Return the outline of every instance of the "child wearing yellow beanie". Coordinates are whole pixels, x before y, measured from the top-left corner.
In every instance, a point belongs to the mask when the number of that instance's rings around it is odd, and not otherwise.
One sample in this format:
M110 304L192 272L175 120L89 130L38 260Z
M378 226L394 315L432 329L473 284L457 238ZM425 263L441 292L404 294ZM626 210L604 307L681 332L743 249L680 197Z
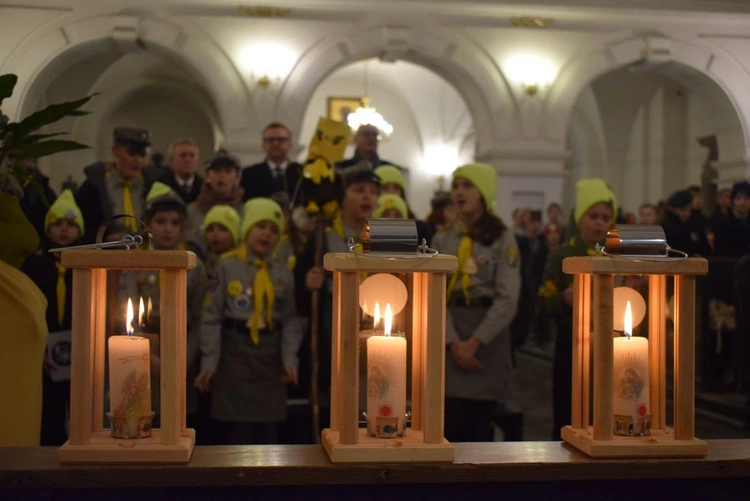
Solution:
M377 218L407 219L409 213L408 208L404 200L400 196L393 194L384 194L379 197L373 216Z
M413 219L416 221L418 238L421 243L423 239L429 244L432 242L433 232L429 225L424 221L418 219L408 205L406 194L407 186L407 180L402 169L390 164L382 164L373 171L380 181L381 191L381 195L395 195L401 198L406 208L406 215L401 217L405 219ZM378 218L383 216L374 216Z
M286 394L285 381L297 383L298 360L297 355L302 338L302 323L296 312L293 274L287 267L273 258L272 254L283 228L283 211L275 201L264 198L253 198L246 202L239 233L243 245L222 256L217 266L216 280L210 286L205 305L201 337L201 370L194 384L202 391L211 390L211 414L225 432L224 442L230 444L277 443L278 423L286 418Z
M65 427L70 390L69 377L62 377L63 372L69 371L72 285L72 271L62 266L59 259L60 255L48 252L49 248L58 247L67 247L75 243L83 235L84 222L80 208L78 207L70 190L65 190L49 208L44 222L45 234L41 248L25 262L21 269L33 280L47 299L46 322L50 337L50 342L44 353L44 371L42 385L43 398L42 405L42 429L40 442L41 446L60 446L68 439Z
M515 315L521 287L520 260L514 235L493 212L498 179L494 169L491 165L475 163L459 167L453 172L452 197L461 217L454 225L436 234L433 240L433 247L442 253L456 255L458 259L458 270L449 277L446 328L446 342L449 347L446 362L445 387L445 437L451 441L491 441L493 434L491 423L497 403L507 401L511 396L509 391L512 378L510 325Z
M160 182L154 182L146 196L145 209L142 219L152 234L154 249L167 251L185 250L186 207L182 197L167 184ZM156 270L141 271L135 276L137 284L131 285L131 277L121 275L121 286L128 290L136 290L133 294L134 306L137 300L143 299L145 306L152 305L147 310L148 314L144 319L144 335L151 338L152 358L151 376L152 380L152 410L158 413L160 402L159 365L158 337L161 323L160 294L160 273ZM191 382L196 377L199 362L201 318L206 290L207 274L202 260L196 257L196 267L187 271L187 348L186 379ZM186 389L186 411L189 428L198 428L198 391L189 384Z
M204 262L209 279L214 276L220 256L230 251L239 244L240 224L240 217L237 211L232 207L228 205L216 205L209 210L206 214L203 222L204 234L207 246L206 256Z
M556 339L553 370L553 390L554 424L552 440L560 440L560 431L563 426L570 424L571 414L571 392L572 328L573 276L562 272L562 262L567 257L595 255L595 245L604 242L607 232L614 220L618 205L617 198L613 191L601 178L587 178L579 180L576 184L576 202L573 216L579 231L568 242L551 250L548 256L547 266L538 295L542 314L552 317L556 323L558 335Z

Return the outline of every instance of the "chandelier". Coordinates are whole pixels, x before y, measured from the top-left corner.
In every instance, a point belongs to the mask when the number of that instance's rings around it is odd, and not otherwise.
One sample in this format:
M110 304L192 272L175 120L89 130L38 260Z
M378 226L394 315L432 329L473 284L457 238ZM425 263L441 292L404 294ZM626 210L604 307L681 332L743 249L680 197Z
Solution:
M369 80L368 61L364 61L364 97L361 98L362 106L358 107L354 112L349 114L347 118L348 125L353 131L357 131L362 125L372 125L378 129L378 140L387 140L393 132L393 127L374 107L370 107L369 90Z

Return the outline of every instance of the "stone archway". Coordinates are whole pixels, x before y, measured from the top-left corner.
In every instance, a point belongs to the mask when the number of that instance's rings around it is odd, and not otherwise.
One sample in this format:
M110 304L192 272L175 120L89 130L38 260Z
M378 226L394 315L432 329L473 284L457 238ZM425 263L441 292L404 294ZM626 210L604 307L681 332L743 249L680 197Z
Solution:
M450 83L466 102L476 128L477 154L491 150L494 145L515 135L519 120L519 113L508 84L494 61L470 41L445 31L432 32L419 28L406 28L380 27L352 35L344 34L337 38L328 40L314 47L301 57L279 93L275 106L279 116L298 133L302 122L300 111L306 109L307 103L320 83L334 71L353 62L378 56L385 61L404 60L429 69Z
M566 137L574 107L583 90L599 77L611 71L640 61L649 62L674 61L694 69L707 76L722 88L733 105L742 126L744 141L744 162L750 162L750 96L746 91L750 86L750 77L739 64L716 49L689 44L681 40L651 37L641 37L598 48L580 55L569 62L560 74L545 103L544 112L545 136L548 140L563 144ZM658 54L658 57L649 57L648 54Z
M4 102L4 111L13 119L27 115L36 108L48 84L70 66L93 56L112 53L114 62L121 54L143 50L151 50L177 60L195 74L209 91L218 111L220 124L225 133L247 130L254 110L246 88L233 63L214 43L195 30L156 18L120 15L105 15L92 17L64 18L36 32L15 48L0 69L0 73L12 72L19 76L19 83L12 98Z

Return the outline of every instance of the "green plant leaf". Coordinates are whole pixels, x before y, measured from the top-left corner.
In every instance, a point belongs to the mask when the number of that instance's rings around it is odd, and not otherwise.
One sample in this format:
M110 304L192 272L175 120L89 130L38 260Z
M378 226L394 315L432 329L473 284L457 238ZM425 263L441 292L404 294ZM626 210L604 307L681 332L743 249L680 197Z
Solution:
M42 157L61 152L85 149L89 147L74 141L64 140L57 140L53 139L36 143L24 148L18 156L16 160L21 160Z
M14 88L17 82L17 76L13 74L6 74L4 75L0 75L0 106L4 99L11 97Z
M8 124L8 129L12 129L13 134L20 137L25 136L48 124L53 123L67 116L81 116L81 113L86 113L78 109L90 100L94 96L89 96L79 100L56 104L51 105L44 109L34 113L18 123L16 127L10 127L16 124Z
M18 148L28 147L28 146L43 140L48 139L62 135L67 134L66 132L58 132L60 133L42 134L31 135L21 138L11 137L8 142L3 145L3 150L12 150Z

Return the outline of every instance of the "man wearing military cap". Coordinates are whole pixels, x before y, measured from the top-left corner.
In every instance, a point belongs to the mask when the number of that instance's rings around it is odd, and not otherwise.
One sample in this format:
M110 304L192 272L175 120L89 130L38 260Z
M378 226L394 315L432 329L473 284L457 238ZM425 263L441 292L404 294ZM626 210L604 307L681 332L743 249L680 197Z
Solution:
M148 159L151 142L151 135L147 130L135 127L119 126L114 129L113 136L112 154L114 158L113 162L98 162L85 168L86 179L76 194L76 201L82 211L86 227L84 232L88 241L93 242L99 227L106 219L114 215L123 214L139 217L143 213L145 196L143 172ZM137 228L136 220L128 219L123 222L124 231L135 232Z

